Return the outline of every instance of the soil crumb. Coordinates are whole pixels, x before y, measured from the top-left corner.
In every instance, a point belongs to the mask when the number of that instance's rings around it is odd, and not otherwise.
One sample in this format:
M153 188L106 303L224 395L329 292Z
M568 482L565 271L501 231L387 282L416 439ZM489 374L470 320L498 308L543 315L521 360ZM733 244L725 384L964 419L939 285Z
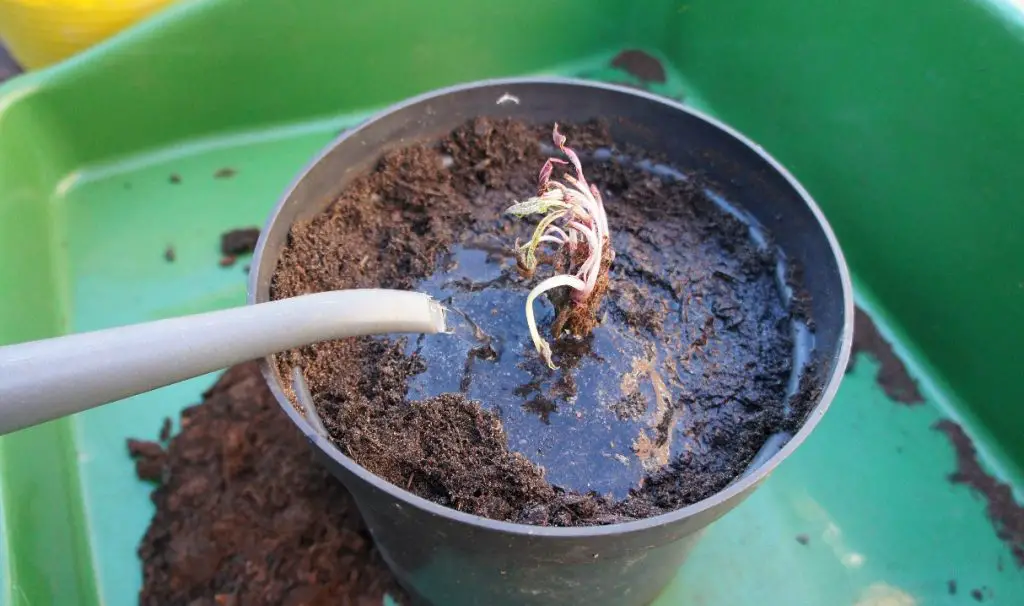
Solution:
M236 263L237 259L234 255L227 255L222 257L219 261L219 266L227 268L232 266Z
M1024 569L1024 506L1016 501L1011 487L988 474L979 462L976 449L973 442L960 425L948 419L937 421L934 428L946 435L955 449L957 460L957 470L949 475L949 480L954 483L968 486L986 501L986 513L994 526L997 536L1007 544L1015 559L1019 568Z
M641 50L632 49L622 51L612 60L611 65L632 75L644 82L651 82L664 83L666 79L666 72L661 62L656 58Z
M159 440L165 444L169 441L172 434L173 428L173 424L172 419L168 417L164 419L164 420L159 433Z
M437 503L489 518L541 525L573 526L617 523L666 513L714 494L743 472L769 436L799 427L820 393L818 372L804 371L792 396L787 396L792 366L791 314L782 302L774 252L751 239L749 226L707 196L697 178L682 180L654 173L629 162L584 157L588 180L601 184L615 242L609 290L599 311L600 324L589 339L552 339L558 371L550 371L531 348L522 307L533 282L518 276L511 244L534 228L502 214L512 200L534 195L552 126L476 118L453 131L435 146L419 145L387 152L373 171L356 178L325 212L293 226L272 282L272 299L345 288L393 288L426 291L466 316L470 329L459 337L359 338L321 343L276 356L282 377L301 367L326 430L344 452L379 477ZM640 151L616 149L605 124L559 125L576 150L609 150L641 160ZM538 300L538 325L548 338L556 315Z
M165 447L155 442L129 440L129 448L143 480L163 479L151 496L157 511L138 549L143 565L143 583L139 604L169 606L275 605L310 606L333 604L379 606L386 592L402 600L402 594L376 550L349 493L316 462L304 438L280 410L254 362L230 368L198 404L182 412L181 430Z
M225 167L217 170L214 174L214 178L219 179L227 179L232 177L237 174L237 170L233 168L229 167Z
M220 245L221 253L226 256L231 255L244 255L253 253L257 245L260 234L260 229L256 227L248 227L228 231L221 234L221 241Z
M169 176L169 182L172 184L180 184L182 180L181 176L176 173L174 173Z
M136 465L136 472L139 478L148 481L157 481L161 479L166 458L163 446L158 442L130 439L127 444L130 457L134 458Z
M855 321L854 336L851 353L846 372L850 372L855 368L857 354L864 353L869 354L882 365L877 374L877 382L891 400L910 406L920 405L925 402L917 383L909 373L904 363L895 353L891 345L880 333L872 318L858 306L855 312Z

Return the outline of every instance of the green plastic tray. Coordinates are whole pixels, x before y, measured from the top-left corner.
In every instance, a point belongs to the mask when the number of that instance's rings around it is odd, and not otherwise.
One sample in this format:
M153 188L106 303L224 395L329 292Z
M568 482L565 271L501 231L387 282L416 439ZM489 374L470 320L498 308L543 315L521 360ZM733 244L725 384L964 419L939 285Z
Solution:
M755 495L713 527L658 604L873 605L1024 603L1024 573L1012 550L1022 548L1024 392L1017 349L1024 341L1024 208L1020 200L1024 131L1024 19L1011 3L960 0L827 2L714 0L555 0L543 3L390 0L359 3L310 0L195 0L181 4L75 59L0 86L0 344L226 307L244 302L244 261L229 269L218 266L218 235L226 229L261 223L293 175L342 128L382 105L440 86L487 77L533 74L571 75L639 83L608 64L621 49L642 48L663 60L668 78L652 90L682 98L745 131L790 168L822 205L848 255L863 310L857 333L870 336L870 316L894 349L867 339L831 410L815 434ZM152 513L148 487L135 480L124 438L156 436L162 419L196 400L214 377L206 377L0 439L0 604L125 605L136 602L142 576L135 549ZM916 382L923 402L907 404L908 395L906 371ZM163 260L168 244L177 250L174 264ZM972 442L949 439L962 426ZM224 167L236 171L231 178L214 177Z

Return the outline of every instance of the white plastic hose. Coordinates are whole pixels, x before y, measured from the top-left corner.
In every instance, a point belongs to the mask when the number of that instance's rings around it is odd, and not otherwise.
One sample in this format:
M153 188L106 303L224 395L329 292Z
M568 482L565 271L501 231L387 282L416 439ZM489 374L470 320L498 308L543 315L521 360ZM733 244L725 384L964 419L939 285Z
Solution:
M219 311L0 347L0 435L91 408L243 362L312 343L353 336L395 333L436 333L446 331L444 308L426 294L393 290L369 289L326 292Z

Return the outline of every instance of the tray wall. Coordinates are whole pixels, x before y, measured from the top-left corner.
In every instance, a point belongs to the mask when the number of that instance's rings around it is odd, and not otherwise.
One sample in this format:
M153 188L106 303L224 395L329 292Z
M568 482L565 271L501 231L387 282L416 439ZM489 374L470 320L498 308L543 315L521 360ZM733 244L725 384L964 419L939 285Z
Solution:
M654 89L711 112L750 135L794 171L821 204L839 236L857 278L859 296L919 382L927 403L914 409L892 402L876 383L877 366L868 361L850 374L831 413L813 439L750 500L711 531L664 600L781 604L810 599L839 604L882 593L939 603L949 599L946 578L1024 601L1019 572L985 516L985 500L945 478L957 466L950 444L930 427L938 418L959 418L974 437L987 471L1020 487L1024 424L1024 391L1012 347L1024 340L1024 206L1018 203L1019 158L1024 157L1024 30L1018 9L990 1L918 0L897 8L881 0L811 7L795 0L761 6L735 0L656 2L557 0L541 14L528 6L451 0L420 6L394 0L363 7L309 0L189 0L65 63L0 87L0 344L240 304L245 299L241 271L220 271L214 241L221 230L261 221L293 174L340 129L376 107L437 86L480 78L526 74L558 74L636 82L606 65L617 50L640 46L665 60L669 79ZM0 604L131 604L140 579L134 548L151 512L145 486L133 480L122 439L155 434L161 418L196 400L210 377L0 439L0 581ZM817 572L820 583L808 586L786 576L795 567ZM230 180L214 180L211 174L229 164L240 172ZM173 241L179 252L176 264L162 262L163 248ZM790 539L806 532L825 555ZM174 171L185 179L175 190L166 179ZM736 582L721 584L720 571L729 570Z

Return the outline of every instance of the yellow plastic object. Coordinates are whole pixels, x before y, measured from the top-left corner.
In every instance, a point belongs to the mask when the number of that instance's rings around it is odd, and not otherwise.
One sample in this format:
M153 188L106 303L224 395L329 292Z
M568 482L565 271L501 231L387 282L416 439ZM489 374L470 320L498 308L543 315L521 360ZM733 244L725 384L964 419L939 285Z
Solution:
M175 0L0 0L0 37L14 58L26 69L37 69L62 60L105 39Z

